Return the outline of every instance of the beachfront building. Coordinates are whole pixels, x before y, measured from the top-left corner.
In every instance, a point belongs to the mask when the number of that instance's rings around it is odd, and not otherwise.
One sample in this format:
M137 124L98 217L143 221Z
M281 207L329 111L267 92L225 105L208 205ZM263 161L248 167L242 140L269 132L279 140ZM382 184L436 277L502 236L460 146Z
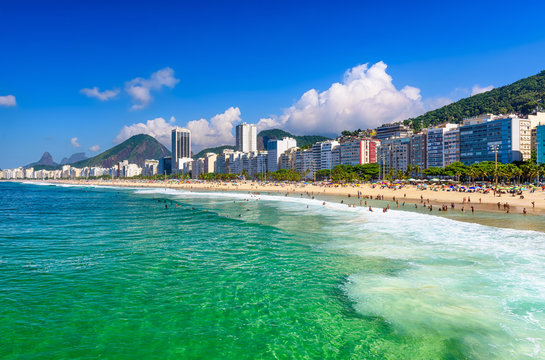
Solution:
M172 146L172 173L178 173L180 170L180 163L181 159L191 158L191 134L190 130L184 128L176 127L172 130L171 138L172 142L171 144Z
M204 161L204 167L203 169L204 173L214 173L217 160L217 154L213 153L206 153L206 154L203 161Z
M535 135L536 148L537 162L540 164L545 164L545 124L543 125L538 125L536 128L536 137Z
M444 144L443 148L444 154L444 166L447 166L455 162L460 162L460 131L458 127L452 129L445 132L444 135Z
M62 178L69 178L70 176L70 172L71 166L69 165L63 165L62 168Z
M320 170L329 170L334 168L334 166L339 165L340 161L340 145L338 141L334 140L329 140L321 142L320 160Z
M395 123L393 124L385 124L381 126L376 129L376 138L379 140L383 140L392 138L409 137L413 134L412 129L408 126L401 123Z
M415 134L410 137L409 148L409 155L410 163L413 167L417 167L420 172L427 168L427 130L425 130L421 133Z
M24 171L24 177L27 179L33 179L34 177L34 169L33 167L22 170Z
M295 170L301 174L302 179L314 179L315 168L314 155L312 149L307 149L303 150L298 150L295 155Z
M290 148L280 155L279 160L279 169L295 169L296 157L296 152L298 151L298 147L294 147Z
M347 165L355 165L373 163L377 163L377 148L380 144L379 140L367 138L362 139L360 138L350 138L340 143L340 163Z
M295 139L289 137L285 137L280 140L269 140L267 144L268 158L268 162L267 167L269 172L273 172L279 170L279 161L280 155L289 149L297 146L297 143Z
M527 119L522 119L515 116L496 116L487 114L474 118L464 120L463 124L460 128L460 161L467 165L485 161L495 161L495 156L497 151L497 161L503 163L509 163L523 160L530 155L531 144L530 125L531 122ZM524 157L521 151L521 143L524 150Z
M257 128L255 124L242 123L236 126L236 151L243 152L252 152L257 151Z
M429 128L427 131L427 167L445 167L444 137L445 133L458 127L458 125L454 124L448 124L448 123Z
M151 159L152 160L146 159L144 162L143 175L146 176L153 176L157 174L158 174L159 165L159 161Z
M194 179L198 179L200 175L204 173L204 169L205 163L204 158L199 158L192 161L192 166L191 177Z
M537 126L544 125L545 125L545 112L536 112L538 113L532 115L528 115L528 120L530 121L531 131L531 151L538 153L537 152L537 147L536 136Z
M172 170L172 157L170 156L166 156L160 159L159 158L158 172L159 174L164 175L170 175Z
M177 172L178 173L180 173L184 175L187 175L191 173L193 168L193 159L191 158L180 158L178 164L179 168Z
M408 137L404 137L400 138L394 138L383 140L378 148L377 161L379 164L383 173L387 173L391 170L396 171L398 170L405 171L410 163L410 151L411 139Z

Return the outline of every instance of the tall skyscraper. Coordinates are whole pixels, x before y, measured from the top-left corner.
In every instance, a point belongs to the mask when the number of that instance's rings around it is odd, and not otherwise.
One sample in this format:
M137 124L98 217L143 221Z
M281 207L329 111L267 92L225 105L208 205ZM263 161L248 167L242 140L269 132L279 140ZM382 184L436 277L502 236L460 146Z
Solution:
M257 129L255 124L242 123L236 126L236 151L245 152L250 152L257 151Z
M178 127L175 127L172 131L172 173L178 173L179 169L180 159L187 158L191 158L191 134L190 130Z

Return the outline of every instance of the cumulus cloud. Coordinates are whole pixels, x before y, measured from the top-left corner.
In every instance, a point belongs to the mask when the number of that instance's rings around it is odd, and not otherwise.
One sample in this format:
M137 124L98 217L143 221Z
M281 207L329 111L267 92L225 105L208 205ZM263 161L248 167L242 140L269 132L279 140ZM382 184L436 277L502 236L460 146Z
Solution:
M76 148L82 147L81 146L78 141L78 138L76 137L72 137L70 140L71 145Z
M234 144L235 140L233 134L233 130L235 125L241 122L241 110L237 107L230 107L222 113L216 115L209 119L202 118L198 120L189 121L185 127L191 131L191 138L192 146L195 150L199 150L203 148L227 144ZM114 143L120 143L133 136L139 134L147 134L152 136L168 148L171 146L171 132L173 127L176 126L176 120L172 116L168 122L162 116L142 123L137 123L123 127L114 140Z
M428 111L429 111L437 109L450 104L453 103L453 100L447 97L436 97L438 98L434 98L426 99L424 100L424 104L427 112Z
M80 90L81 93L89 97L93 97L98 99L102 101L106 101L111 99L115 97L119 94L120 90L116 89L100 91L98 87L94 86L96 87L90 88L85 88Z
M370 67L366 64L356 66L346 71L342 82L332 84L327 90L320 92L315 89L308 90L291 106L283 111L282 115L261 119L257 125L260 130L273 127L281 127L297 134L308 133L334 134L346 129L371 128L387 123L403 120L421 114L426 111L426 106L422 100L420 89L410 86L406 86L399 90L393 85L392 77L386 73L387 64L379 62Z
M471 96L489 91L495 88L494 87L493 85L482 87L481 87L477 84L475 84L472 88L471 95L469 96Z
M90 151L95 152L96 152L100 151L101 147L97 144L98 145L94 145L89 148Z
M16 99L14 95L8 95L4 96L0 96L0 106L1 106L9 107L16 106Z
M222 113L214 116L209 120L203 119L188 122L186 127L191 131L192 143L195 147L195 149L200 149L208 147L229 144L234 144L235 140L233 134L233 129L235 125L241 121L241 110L237 107L230 107Z
M114 140L114 143L120 143L137 134L147 134L155 138L164 145L170 148L171 131L174 126L175 118L172 116L168 122L162 116L151 120L148 120L144 123L137 123L123 127Z
M175 78L173 69L167 67L152 74L149 79L141 78L136 78L130 81L125 84L125 89L132 99L133 103L131 109L136 110L144 108L151 102L153 98L151 94L152 90L156 91L161 89L163 87L173 88L180 80Z

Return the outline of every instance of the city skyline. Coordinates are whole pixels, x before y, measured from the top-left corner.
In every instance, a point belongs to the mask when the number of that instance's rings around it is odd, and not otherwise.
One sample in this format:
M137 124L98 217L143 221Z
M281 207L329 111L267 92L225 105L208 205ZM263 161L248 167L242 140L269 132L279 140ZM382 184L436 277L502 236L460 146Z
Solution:
M54 2L47 5L29 1L6 5L0 17L0 28L9 35L2 47L7 55L0 60L0 120L3 130L0 135L0 169L33 163L46 150L57 160L79 151L93 156L139 132L149 133L168 146L172 126L189 127L196 151L211 145L235 144L235 125L244 122L260 124L258 129L278 127L299 135L334 135L345 129L375 127L383 123L407 118L481 91L504 85L543 70L540 60L545 54L545 34L537 23L525 18L524 5L514 10L506 2L459 4L447 9L426 4L390 6L353 3L340 5L319 3L311 9L301 4L290 4L291 11L280 11L280 7L255 9L255 4L234 3L231 8L216 2L203 5L162 2L151 6L136 2L131 9L99 2L89 9L77 4ZM514 21L523 22L524 26L465 26L461 24L477 24L486 13L488 19L500 18L508 11ZM385 26L372 16L391 12L392 24ZM156 14L164 26L137 26ZM357 115L334 117L340 107ZM381 91L393 100L379 107ZM263 18L279 24L272 33ZM544 4L530 4L537 14ZM313 36L306 36L301 28L313 29ZM241 31L250 27L255 30L251 34ZM327 22L335 26L315 26Z

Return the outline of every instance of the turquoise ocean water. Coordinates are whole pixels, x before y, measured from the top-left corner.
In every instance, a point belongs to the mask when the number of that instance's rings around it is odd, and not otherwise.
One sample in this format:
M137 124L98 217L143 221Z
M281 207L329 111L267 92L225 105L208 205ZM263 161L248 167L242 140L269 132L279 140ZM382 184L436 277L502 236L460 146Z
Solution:
M332 202L291 197L229 193L205 193L157 189L130 189L0 183L0 359L289 359L545 359L545 232L500 228L407 211L372 212ZM534 216L532 220L538 229L542 219Z

